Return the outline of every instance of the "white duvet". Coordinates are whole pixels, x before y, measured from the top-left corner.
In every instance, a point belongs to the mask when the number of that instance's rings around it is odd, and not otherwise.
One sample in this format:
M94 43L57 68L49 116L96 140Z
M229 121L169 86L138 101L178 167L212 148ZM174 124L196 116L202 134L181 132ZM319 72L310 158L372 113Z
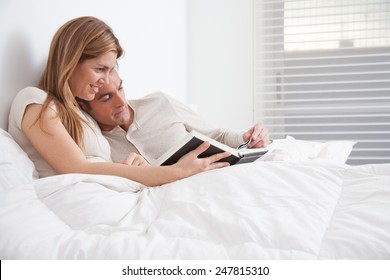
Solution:
M75 174L57 176L36 180L30 183L0 189L0 259L7 259L390 259L390 164L353 167L322 160L307 162L261 162L239 165L203 173L177 182L158 187L147 188L128 180L119 177Z

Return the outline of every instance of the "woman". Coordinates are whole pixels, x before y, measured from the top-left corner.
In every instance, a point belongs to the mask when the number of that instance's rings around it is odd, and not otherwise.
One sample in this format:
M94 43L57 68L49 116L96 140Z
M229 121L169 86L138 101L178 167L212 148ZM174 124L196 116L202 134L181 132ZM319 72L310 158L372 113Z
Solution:
M80 17L65 23L54 35L50 48L47 64L39 83L38 88L28 87L19 92L12 104L9 121L9 131L34 162L41 177L58 174L71 173L103 174L121 176L151 186L160 185L190 176L203 171L223 167L228 164L217 161L230 154L223 153L202 159L196 157L208 148L209 143L204 143L195 150L181 158L177 164L166 167L153 167L138 163L140 158L127 160L134 165L119 164L111 162L109 145L92 119L82 113L77 104L76 97L89 101L94 99L95 95L104 84L109 83L110 75L115 68L118 59L123 52L118 40L114 35L110 27L100 20L93 17Z

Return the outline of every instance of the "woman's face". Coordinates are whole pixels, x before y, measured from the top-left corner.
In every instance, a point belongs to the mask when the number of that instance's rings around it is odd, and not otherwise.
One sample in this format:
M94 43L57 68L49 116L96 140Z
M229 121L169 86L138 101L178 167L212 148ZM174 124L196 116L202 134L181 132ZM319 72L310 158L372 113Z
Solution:
M116 52L109 52L95 58L85 60L77 65L69 80L69 84L73 95L85 100L89 101L93 100L95 96L99 91L102 86L109 83L110 75L111 71L115 68L117 56Z

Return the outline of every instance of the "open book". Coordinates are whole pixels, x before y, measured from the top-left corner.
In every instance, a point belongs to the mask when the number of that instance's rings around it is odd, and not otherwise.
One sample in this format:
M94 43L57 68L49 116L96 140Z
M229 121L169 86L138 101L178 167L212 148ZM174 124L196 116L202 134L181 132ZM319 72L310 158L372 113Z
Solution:
M206 136L200 133L195 131L191 131L187 136L177 143L170 149L154 162L153 165L157 166L164 165L170 165L174 164L183 156L189 152L195 149L202 143L206 141L210 143L210 147L206 151L199 155L200 158L207 157L217 153L227 151L231 153L229 157L221 159L220 161L225 161L230 163L230 165L241 163L252 162L254 161L263 155L268 151L266 148L248 149L249 148L239 149L235 149L228 146Z

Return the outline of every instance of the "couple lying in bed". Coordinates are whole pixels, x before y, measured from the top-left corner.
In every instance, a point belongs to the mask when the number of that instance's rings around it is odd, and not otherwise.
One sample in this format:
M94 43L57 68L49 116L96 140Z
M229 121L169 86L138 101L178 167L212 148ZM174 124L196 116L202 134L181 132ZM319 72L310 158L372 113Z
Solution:
M164 184L208 170L228 165L218 160L230 154L222 153L205 158L196 157L207 149L209 144L205 143L183 157L174 165L161 167L151 166L147 163L160 156L176 139L180 139L190 130L195 129L234 148L251 137L253 147L266 147L269 141L267 129L257 124L243 134L224 129L214 129L184 105L162 94L156 93L139 100L126 102L121 80L116 70L117 60L124 52L109 26L100 20L93 17L80 17L65 23L57 32L52 41L46 67L41 77L38 87L28 87L19 92L12 104L9 121L9 132L34 162L41 177L64 173L78 173L101 174L121 176L151 186Z

